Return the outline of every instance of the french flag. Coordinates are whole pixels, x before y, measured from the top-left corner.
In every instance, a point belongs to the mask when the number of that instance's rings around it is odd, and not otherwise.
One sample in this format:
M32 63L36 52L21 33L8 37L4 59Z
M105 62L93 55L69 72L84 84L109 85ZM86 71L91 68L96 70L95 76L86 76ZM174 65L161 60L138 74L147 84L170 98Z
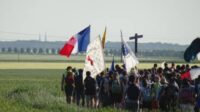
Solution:
M185 79L186 78L192 80L193 80L199 77L200 73L200 68L196 68L192 69L186 72L181 75L181 79Z
M74 54L80 52L85 52L87 49L87 47L90 42L90 26L87 27L75 35L70 38L65 44L60 51L59 54L62 55L69 57L71 57L69 56L73 53Z

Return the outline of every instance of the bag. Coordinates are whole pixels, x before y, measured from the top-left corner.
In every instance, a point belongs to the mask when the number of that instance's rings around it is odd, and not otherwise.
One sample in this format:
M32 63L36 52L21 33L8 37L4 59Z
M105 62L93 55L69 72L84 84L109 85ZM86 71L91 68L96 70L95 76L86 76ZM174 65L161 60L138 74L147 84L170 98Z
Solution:
M157 99L159 98L159 95L161 87L159 83L156 83L152 84L151 97Z
M111 92L115 94L120 94L122 91L121 86L117 80L113 80L111 88Z
M136 112L138 112L139 106L140 105L139 101L135 101L128 99L126 99L125 102L125 107L129 110Z
M152 109L158 109L159 107L159 101L154 99L153 101L152 99Z
M151 101L152 97L151 96L151 88L144 88L143 93L143 101Z
M73 77L66 76L65 81L67 86L73 86L74 82L74 81Z
M103 78L100 84L100 95L103 94L108 94L109 92L109 86L110 88L109 83L109 79L105 78Z
M182 89L181 90L179 96L179 98L180 102L186 104L184 103L189 103L193 104L195 100L193 96L193 93L192 88L184 88Z
M196 104L197 102L197 107L200 108L200 99L198 97Z
M91 92L96 90L95 81L93 78L88 78L85 83L85 87Z
M178 96L178 92L176 87L174 86L170 86L167 88L166 95L167 97L171 99L176 99Z

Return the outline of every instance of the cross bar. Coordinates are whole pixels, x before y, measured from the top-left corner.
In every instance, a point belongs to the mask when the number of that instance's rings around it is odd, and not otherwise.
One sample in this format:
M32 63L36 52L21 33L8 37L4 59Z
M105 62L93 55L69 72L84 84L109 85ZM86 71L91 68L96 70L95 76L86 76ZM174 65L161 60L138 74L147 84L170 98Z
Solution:
M135 39L135 54L137 54L137 53L138 49L137 51L138 47L137 49L138 45L138 39L143 37L143 35L139 35L136 33L134 37L129 37L129 40L131 40Z

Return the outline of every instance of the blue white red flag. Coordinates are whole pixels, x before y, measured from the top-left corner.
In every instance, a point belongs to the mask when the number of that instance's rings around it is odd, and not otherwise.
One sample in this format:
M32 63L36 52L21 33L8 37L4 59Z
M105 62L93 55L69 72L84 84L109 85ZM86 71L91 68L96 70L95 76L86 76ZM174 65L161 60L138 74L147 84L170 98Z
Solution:
M73 53L74 54L80 52L85 52L87 49L87 47L90 42L90 26L87 27L75 35L70 38L66 44L65 42L65 44L61 50L60 50L59 54L62 55L69 57L71 57L69 56Z

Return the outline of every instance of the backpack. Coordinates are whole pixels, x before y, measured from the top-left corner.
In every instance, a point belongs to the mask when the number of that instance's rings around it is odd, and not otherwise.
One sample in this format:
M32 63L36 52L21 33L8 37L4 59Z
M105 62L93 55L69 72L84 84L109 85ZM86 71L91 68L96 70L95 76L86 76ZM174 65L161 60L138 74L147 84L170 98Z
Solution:
M196 90L197 97L200 98L200 83L198 85L197 83L195 87L197 88L195 88Z
M200 107L200 83L196 84L195 86L197 97L197 107Z
M172 86L167 87L166 96L171 99L176 99L178 95L178 90L175 86L171 85Z
M110 88L109 83L109 79L105 78L102 78L101 82L100 83L100 95L103 94L105 94L109 92L109 86Z
M75 85L76 89L82 89L84 85L83 86L83 82L82 75L78 75L76 76L75 77Z
M111 87L111 92L115 94L120 94L122 91L121 86L118 81L119 80L113 80Z
M151 97L157 99L159 98L159 95L161 87L159 83L156 83L152 84L152 85L151 89L152 87L151 93Z
M93 78L87 78L85 81L85 86L88 91L92 93L93 92L96 90L96 86L95 81Z
M143 88L143 101L151 101L152 97L151 96L151 88L147 87L145 88Z
M99 89L101 85L101 81L103 80L103 77L98 75L97 75L96 79L98 87Z
M72 77L66 76L65 78L65 82L67 86L73 86L74 82L74 78Z
M191 87L187 88L183 88L180 90L179 97L180 102L186 104L184 103L189 103L193 104L195 100L194 95L193 97L193 92Z

